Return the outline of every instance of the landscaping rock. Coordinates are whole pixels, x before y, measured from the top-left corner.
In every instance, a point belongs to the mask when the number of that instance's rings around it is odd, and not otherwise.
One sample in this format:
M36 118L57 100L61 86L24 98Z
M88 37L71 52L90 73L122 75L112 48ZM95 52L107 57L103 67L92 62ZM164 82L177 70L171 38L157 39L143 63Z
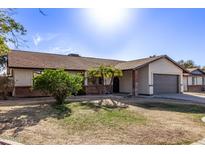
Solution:
M202 120L204 123L205 121L205 117L202 117L201 121Z

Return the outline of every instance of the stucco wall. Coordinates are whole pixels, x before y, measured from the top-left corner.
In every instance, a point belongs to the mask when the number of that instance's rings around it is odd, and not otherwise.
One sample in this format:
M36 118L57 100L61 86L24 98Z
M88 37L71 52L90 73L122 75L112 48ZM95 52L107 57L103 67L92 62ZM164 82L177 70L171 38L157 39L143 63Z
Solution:
M123 93L132 93L132 71L123 71L123 76L119 78L119 91Z
M179 91L182 92L183 92L183 73L182 69L181 69L171 62L165 58L161 59L149 64L149 86L150 84L149 90L149 94L153 94L153 74L166 74L175 75L179 75Z
M187 82L188 84L188 78L189 77L185 76L184 75L183 80L184 91L188 91Z
M33 73L37 70L29 69L13 69L13 74L14 78L15 86L33 86ZM79 73L83 73L79 71L67 71L70 73L74 74Z
M33 84L33 80L32 82L33 76L33 70L27 69L13 69L14 82L15 86L32 86Z
M145 67L144 67L138 70L139 80L139 84L137 85L139 85L138 89L138 93L141 94L149 94L149 81L148 83L149 79L149 67L147 66Z

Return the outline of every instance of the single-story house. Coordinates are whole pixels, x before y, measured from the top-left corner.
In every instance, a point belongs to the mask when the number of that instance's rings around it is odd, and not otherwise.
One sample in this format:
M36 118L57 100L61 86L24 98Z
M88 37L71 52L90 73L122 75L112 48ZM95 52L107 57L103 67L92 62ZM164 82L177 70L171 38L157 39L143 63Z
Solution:
M89 69L97 67L101 65L111 65L123 71L123 77L115 78L112 86L113 92L118 93L125 93L135 95L135 96L140 94L145 95L152 95L166 93L182 93L184 88L183 83L183 74L188 72L169 57L165 55L159 56L154 56L146 58L129 61L125 61L117 60L96 58L84 57L79 56L74 54L68 55L60 55L54 54L12 50L8 55L7 72L13 77L15 86L14 84L13 96L36 96L41 94L32 90L33 81L32 80L34 76L40 73L45 69L55 69L62 68L69 72L74 73L80 72L84 74L85 78L84 85L86 95L87 94L95 94L99 92L94 85L89 80L87 77L87 72ZM107 86L109 85L109 81L106 79ZM99 78L99 88L101 83Z
M196 68L191 68L186 70L188 70L188 73L184 73L184 91L194 92L198 92L205 91L205 73L202 69Z

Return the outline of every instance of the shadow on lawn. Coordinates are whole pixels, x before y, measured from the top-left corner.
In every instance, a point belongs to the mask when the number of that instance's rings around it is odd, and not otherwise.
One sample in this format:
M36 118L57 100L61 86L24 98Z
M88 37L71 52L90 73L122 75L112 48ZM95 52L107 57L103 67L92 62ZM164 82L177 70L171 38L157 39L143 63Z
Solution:
M170 111L177 112L187 113L200 114L205 114L205 106L200 105L188 104L181 104L169 103L153 102L145 102L143 103L135 103L135 104L133 103L132 105L140 107L147 109L154 110Z
M14 137L21 131L26 127L37 125L41 120L46 120L46 118L51 117L59 119L66 117L71 115L71 111L70 109L65 107L66 106L59 106L41 105L38 105L34 106L27 106L19 108L15 108L8 110L10 111L0 113L0 134L4 133L7 130L11 130L13 131L13 135Z

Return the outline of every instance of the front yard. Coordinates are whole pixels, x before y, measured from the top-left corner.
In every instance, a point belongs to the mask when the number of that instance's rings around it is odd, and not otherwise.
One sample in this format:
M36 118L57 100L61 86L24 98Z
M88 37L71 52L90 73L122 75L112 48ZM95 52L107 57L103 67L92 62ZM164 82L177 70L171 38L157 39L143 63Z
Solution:
M13 106L0 107L0 137L6 139L17 141L26 144L189 144L205 137L205 124L200 121L201 117L205 116L205 106L181 104L176 104L180 102L166 99L162 100L154 99L153 100L147 99L134 99L136 100L123 99L122 102L126 102L132 104L127 108L115 108L108 106L99 106L98 101L92 101L72 102L68 103L64 106L57 107L52 105L35 105Z

